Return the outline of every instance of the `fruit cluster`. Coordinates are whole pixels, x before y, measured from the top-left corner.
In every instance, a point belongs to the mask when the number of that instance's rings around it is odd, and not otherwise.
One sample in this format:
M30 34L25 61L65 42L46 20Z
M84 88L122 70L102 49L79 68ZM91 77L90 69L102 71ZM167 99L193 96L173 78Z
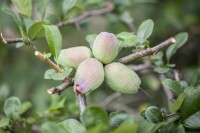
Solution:
M105 81L110 88L116 91L123 93L136 93L141 83L141 81L137 74L132 70L126 66L122 64L117 62L113 62L117 56L118 54L118 49L119 47L117 43L117 38L114 34L106 32L101 32L96 38L92 47L92 51L87 47L83 46L75 47L70 48L61 50L61 52L58 58L58 63L59 61L61 65L66 66L72 67L76 69L76 72L74 80L74 89L79 93L84 94L92 91L96 89Z

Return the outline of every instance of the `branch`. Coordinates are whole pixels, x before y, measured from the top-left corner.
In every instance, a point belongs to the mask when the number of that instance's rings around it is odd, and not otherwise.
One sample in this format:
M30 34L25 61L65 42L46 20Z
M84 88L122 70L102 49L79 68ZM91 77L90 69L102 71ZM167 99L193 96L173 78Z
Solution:
M38 51L35 51L35 56L42 60L43 61L51 67L56 71L58 72L62 72L62 70L54 63L49 59L44 56L43 54Z
M88 11L84 13L77 17L67 21L57 23L56 26L61 27L71 24L75 24L80 22L82 20L89 17L100 15L105 14L111 12L114 8L113 4L112 3L107 1L107 2L104 3L105 7L105 8L97 10Z
M134 71L139 72L137 71L147 70L147 68L151 68L152 66L150 62L146 61L142 64L136 65L126 65Z
M85 94L77 94L77 97L79 106L80 114L82 114L86 108L87 107L87 103Z
M180 81L180 75L178 70L173 70L174 77L176 81Z
M109 96L106 96L108 97L104 99L100 104L103 108L104 107L106 106L111 102L122 95L121 93L116 92L114 93Z
M77 24L82 20L86 18L94 16L101 15L111 12L114 8L114 6L110 1L109 3L108 1L104 3L105 7L105 8L102 9L89 11L85 12L79 16L77 17L66 21L60 22L56 24L55 25L59 27L63 27L71 24ZM7 44L18 43L16 42L21 42L23 41L22 38L10 38L8 39L2 36L2 32L1 35L1 36L3 43Z
M65 89L68 89L66 88L72 85L73 85L73 79L71 78L66 78L63 83L64 84L58 85L60 86L53 87L47 90L47 93L50 94L56 94L60 95Z
M118 60L118 62L123 63L127 63L131 61L136 60L143 57L151 55L158 52L159 51L164 49L172 44L173 44L177 41L172 37L163 42L159 44L158 45L151 48L146 49L135 53L133 53L127 56L123 57Z

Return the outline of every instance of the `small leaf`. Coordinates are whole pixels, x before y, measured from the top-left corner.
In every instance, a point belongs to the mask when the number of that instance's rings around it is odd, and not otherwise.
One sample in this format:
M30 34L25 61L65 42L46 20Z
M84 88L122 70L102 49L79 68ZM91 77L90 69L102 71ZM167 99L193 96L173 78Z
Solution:
M126 32L122 32L118 34L117 33L118 43L120 47L131 47L136 45L137 41L136 36L132 33Z
M66 133L84 133L86 130L84 126L78 121L74 119L68 119L64 121L63 121L60 123L58 124L61 126L66 130Z
M19 99L20 98L15 97L11 97L9 98L5 101L4 108L4 112L6 115L8 117L12 119L17 119L19 116L21 108L21 103Z
M86 36L86 40L89 44L90 48L92 49L94 42L97 36L97 34L91 34Z
M108 124L109 126L109 121L108 117L106 113L102 108L93 106L88 107L86 110L85 110L81 116L81 118L80 118L82 122L85 126L89 128L90 127L91 127L95 126L99 124L103 124L105 129L106 127L107 129Z
M64 15L67 14L68 11L75 6L76 2L76 0L64 0L62 6Z
M42 124L41 129L42 133L66 133L66 131L56 123L52 122L48 121L50 122L46 122Z
M32 11L32 1L30 0L12 0L12 1L20 10L22 14L26 16L31 17Z
M54 57L57 58L61 50L62 46L62 37L60 32L57 26L53 25L44 25L45 29L45 33L48 44L51 52Z
M188 118L185 120L184 121L184 126L190 129L200 129L200 111L198 111L198 112L192 115Z
M147 119L149 121L153 123L158 123L164 121L164 119L161 112L158 108L154 106L152 106L148 107L145 111L145 116Z
M130 13L131 12L126 11L124 12L120 15L120 19L127 24L132 24L133 23L133 19ZM134 28L134 27L133 26L133 28Z
M45 72L44 77L46 79L61 80L63 80L70 75L73 69L71 68L66 68L60 73L56 72L54 69L50 69Z
M46 8L49 2L49 0L37 0L35 3L37 7L38 12L41 14L41 18L43 19L45 15L45 12L47 8Z
M14 47L19 48L26 45L22 42L20 42L16 43L16 46Z
M178 95L180 95L183 91L183 90L180 83L178 81L174 81L170 79L163 79L162 82L163 85L168 88L172 90Z
M43 25L47 23L42 21L41 22L37 22L32 25L29 29L28 31L28 35L31 40L33 40L43 37L45 37L45 30Z
M110 119L111 126L118 126L127 118L127 114L126 111L120 110L122 111L113 112L109 115Z
M155 67L154 70L155 72L160 73L166 73L171 69L165 66L161 66L163 67Z
M185 129L182 124L180 125L175 129L173 133L185 133Z
M21 107L20 114L22 114L29 110L32 106L32 104L28 101L24 102L23 102Z
M177 34L175 37L176 43L168 47L167 51L166 52L166 57L169 63L170 58L176 53L176 51L182 46L184 46L182 45L186 43L184 42L186 42L188 38L188 34L185 32L184 32Z
M111 133L137 133L138 128L137 124L133 123L135 124L120 125L122 126L120 126Z
M187 96L182 104L181 109L180 107L181 119L183 120L187 119L189 117L199 111L200 107L200 89L196 89L192 87L187 87L189 88L185 88L184 91L186 94L187 92Z
M198 70L192 78L191 85L191 86L195 87L199 85L200 85L200 70Z
M173 112L177 112L180 108L187 95L187 94L183 92L183 93L180 94L177 99L172 105L170 108L171 111Z
M138 31L137 32L137 37L140 39L140 43L144 43L146 40L147 39L148 39L150 35L151 35L153 31L154 23L151 19L147 19L149 20L146 20L143 22L142 23L139 27ZM144 40L141 41L142 38Z
M4 127L8 125L10 120L9 118L5 117L6 118L2 118L0 121L0 128Z

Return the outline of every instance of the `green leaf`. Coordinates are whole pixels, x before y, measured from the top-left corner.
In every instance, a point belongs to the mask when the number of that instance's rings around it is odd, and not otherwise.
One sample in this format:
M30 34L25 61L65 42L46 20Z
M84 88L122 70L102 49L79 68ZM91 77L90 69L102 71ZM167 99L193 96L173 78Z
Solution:
M92 49L94 42L97 36L97 34L91 34L86 36L86 40L89 44L90 48Z
M23 102L21 107L20 114L22 114L29 110L32 106L31 102L27 101L25 102Z
M20 98L15 97L11 97L9 98L5 101L4 108L4 112L6 115L8 117L12 119L17 119L19 116L21 108L21 103L19 99Z
M46 122L42 124L41 129L42 133L66 133L66 131L56 123L52 122Z
M200 111L198 111L198 112L192 115L188 118L185 120L184 121L184 126L190 129L200 129Z
M178 126L173 132L174 133L185 133L185 129L182 124Z
M184 46L182 45L186 43L184 42L186 42L188 38L188 34L185 32L184 32L177 34L175 37L176 43L168 47L166 53L166 57L169 63L170 58L176 53L176 51L182 46Z
M37 22L32 25L29 29L28 31L28 35L30 39L30 40L34 40L42 37L45 37L45 30L43 25L47 23L42 21L41 22Z
M8 8L7 7L3 7L2 10L4 12L9 15L11 15L18 26L19 29L22 37L23 38L23 42L26 43L27 41L26 30L26 26L22 15L19 15L19 16L14 13L16 12L14 12Z
M182 87L181 89L181 85L178 81L174 81L170 79L165 78L167 79L164 79L161 81L164 86L170 89L176 93L178 95L180 95L183 91Z
M123 20L121 21L127 24L132 24L133 23L133 19L129 11L125 11L120 15L120 19ZM133 28L134 28L134 27L133 26Z
M126 111L122 110L121 111L113 112L109 115L110 119L110 122L111 126L118 126L127 118L127 114Z
M200 70L198 70L192 78L191 85L191 86L195 87L199 85L200 85Z
M139 27L138 31L137 32L137 38L139 38L140 42L140 43L144 43L146 40L147 39L148 39L150 35L151 35L153 31L154 23L151 19L147 19L149 20L145 20L144 23L143 21ZM141 40L142 39L144 40Z
M119 126L117 129L112 132L113 133L137 133L138 128L137 124L133 123L135 124L131 124L123 125Z
M102 108L94 106L92 106L87 108L86 109L83 113L80 118L82 122L85 126L89 128L90 127L91 127L95 126L99 124L103 124L106 129L109 124L109 120L108 117L106 113Z
M186 119L200 110L200 89L195 89L191 87L189 87L183 90L185 91L183 92L187 93L187 96L182 104L181 109L180 107L181 119L184 120Z
M57 96L52 96L52 100L53 100L49 109L50 112L52 112L59 109L63 108L66 101L66 97L57 98Z
M0 122L0 128L7 126L9 123L10 119L6 117L5 117L1 119Z
M32 1L30 0L12 0L12 1L20 10L22 14L26 16L31 17L32 11Z
M61 126L66 130L66 133L84 133L86 130L84 126L78 121L74 119L69 119L65 120L58 124Z
M62 6L63 11L64 15L68 13L67 12L75 6L77 0L64 0Z
M184 91L183 93L180 94L177 99L172 105L170 108L171 111L173 112L177 112L180 108L187 95Z
M49 2L49 0L37 0L35 3L37 7L38 12L41 14L41 18L43 19L45 15L45 12L47 8L46 8Z
M45 72L44 77L46 79L61 80L63 80L70 75L73 69L71 68L66 68L60 73L57 72L53 69L49 69Z
M164 121L164 119L161 112L158 108L154 106L152 106L148 107L145 111L145 116L147 119L149 121L153 123L158 123Z
M134 33L126 32L122 32L118 34L117 33L118 43L120 47L126 47L124 48L128 47L131 47L136 45L137 41L136 36L135 37Z
M155 125L152 129L150 133L157 133L158 130L163 127L171 125L170 124L170 122L169 122L163 121L165 122L161 122ZM165 133L165 132L164 131L164 133Z
M159 73L163 74L161 73L166 73L171 69L165 66L161 66L159 67L155 67L154 70L155 72Z
M53 25L44 25L45 29L45 33L48 44L51 52L54 57L57 58L61 50L62 46L62 37L60 32L57 26Z

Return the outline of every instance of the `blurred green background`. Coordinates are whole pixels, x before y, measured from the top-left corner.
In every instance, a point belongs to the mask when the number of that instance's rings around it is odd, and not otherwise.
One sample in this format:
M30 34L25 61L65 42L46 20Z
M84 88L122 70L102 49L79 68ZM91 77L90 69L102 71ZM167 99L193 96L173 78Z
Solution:
M200 65L200 2L197 0L110 0L115 6L114 12L105 15L97 16L81 21L79 31L75 25L69 25L60 29L62 33L63 41L63 48L65 48L82 45L88 45L84 38L88 34L97 34L103 31L112 32L116 34L125 31L131 31L124 22L123 19L123 14L129 13L130 17L124 18L134 22L136 31L141 22L147 19L152 19L155 24L153 33L149 40L152 46L157 44L172 36L184 31L189 33L189 39L185 45L180 49L172 59L172 63L177 64L176 68L180 70L182 79L189 81L194 72ZM54 105L53 101L59 97L57 96L49 96L46 92L47 89L60 84L62 82L58 82L44 79L44 73L49 67L34 56L34 48L26 46L16 49L14 45L7 45L0 42L0 100L3 93L9 96L17 96L23 101L30 100L33 104L34 110L39 112L46 111L49 107ZM136 117L138 117L136 112L141 111L147 106L152 104L161 107L166 107L166 102L165 95L161 89L161 85L159 80L153 72L145 74L141 74L142 86L154 99L151 99L141 92L133 95L122 95L110 104L107 108L109 110L115 110L123 108ZM12 18L1 11L0 12L0 30L7 38L20 37L19 31L17 26ZM60 16L60 11L59 7L62 3L62 0L50 0L47 5L45 18L49 20L53 24L60 20L56 19ZM104 98L113 92L103 85L100 89L90 94L89 99L89 104L94 104L99 105ZM75 99L72 90L68 90L62 94L62 98L67 96L68 109L76 115L78 113L73 111L78 108L74 105ZM49 52L46 41L45 39L41 39L35 42L36 46L42 52ZM34 13L33 18L37 21L41 20L38 14L36 4L40 0L33 0L33 11ZM10 0L0 0L0 6L7 4L11 8L16 9L11 3ZM98 6L91 6L86 7L85 11L98 8ZM1 105L0 113L2 111L3 103ZM74 104L69 105L70 102Z

